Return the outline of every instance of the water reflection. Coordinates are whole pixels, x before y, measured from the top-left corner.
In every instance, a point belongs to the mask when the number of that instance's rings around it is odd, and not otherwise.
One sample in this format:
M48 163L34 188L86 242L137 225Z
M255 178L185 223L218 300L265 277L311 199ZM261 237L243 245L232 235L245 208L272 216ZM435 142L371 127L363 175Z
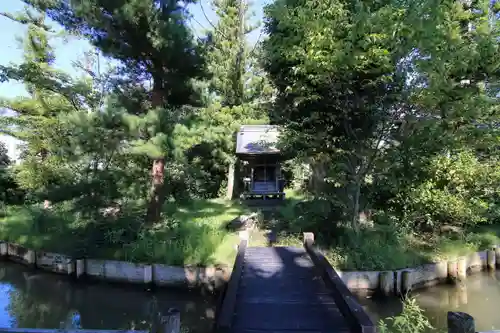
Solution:
M498 311L498 305L500 302L500 271L486 273L488 272L479 273L469 276L465 284L461 286L441 285L416 293L417 300L419 304L425 311L433 326L441 332L446 330L448 311L460 311L467 312L475 318L476 326L476 331L488 331L500 328L500 317ZM371 299L362 299L361 301L374 320L378 321L380 319L395 315L401 312L402 306L398 299L383 300Z
M214 317L214 299L209 295L202 296L199 292L168 291L146 292L136 289L98 284L85 285L72 283L64 278L36 271L31 271L24 267L14 264L1 262L0 267L0 327L51 328L66 328L121 329L149 329L153 318L153 314L159 311L166 312L169 308L174 307L180 310L182 325L194 333L205 333L209 331Z

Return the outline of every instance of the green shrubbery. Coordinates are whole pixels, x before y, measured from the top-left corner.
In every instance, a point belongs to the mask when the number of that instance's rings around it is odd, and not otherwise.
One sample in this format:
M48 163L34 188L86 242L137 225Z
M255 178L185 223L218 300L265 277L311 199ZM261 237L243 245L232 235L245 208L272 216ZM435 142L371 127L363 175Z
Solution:
M499 166L493 163L483 163L469 153L461 153L455 158L438 157L426 166L426 177L421 185L412 185L392 194L384 187L373 186L371 190L372 197L382 196L386 198L384 205L376 206L360 222L362 227L356 232L351 227L338 197L331 200L327 197L321 199L306 195L299 201L292 199L274 217L277 221L276 225L280 233L282 243L300 244L301 232L310 231L315 233L317 243L324 251L334 265L344 269L379 269L399 269L485 249L500 243L500 236L496 223L499 219L498 210L498 189L500 189Z
M463 151L449 157L439 156L431 160L424 170L424 175L418 183L401 190L390 202L400 206L404 218L414 223L420 227L438 228L444 224L468 227L486 223L490 224L500 220L500 167L496 159L481 161L479 157L469 151Z
M235 160L235 132L241 124L272 123L281 126L280 149L291 160L283 167L289 184L304 190L303 203L292 202L278 217L277 229L291 243L300 231L315 231L319 243L337 265L348 268L397 268L480 247L497 236L476 228L500 222L500 188L498 86L499 30L488 23L498 10L487 4L473 3L471 7L439 6L425 0L418 6L385 2L356 6L342 0L333 7L329 1L275 1L266 8L266 30L268 37L257 47L248 47L241 32L242 16L231 15L239 8L237 2L213 2L220 20L206 40L191 35L184 3L176 2L181 10L158 10L156 2L116 1L94 0L93 9L74 1L62 10L53 0L27 1L31 10L6 16L28 26L21 64L0 65L0 81L23 81L28 94L0 100L9 113L0 117L1 132L21 140L20 163L6 171L4 163L0 166L0 198L4 203L22 205L5 210L1 236L23 244L90 254L94 245L102 256L184 263L206 263L233 251L224 245L229 236L219 225L229 220L221 207L217 214L197 204L225 193L229 165ZM49 33L43 22L48 9L52 20L95 46L78 76L64 73L54 66L58 34ZM117 66L92 66L103 62L102 54L114 59ZM120 213L104 216L103 211L118 208Z
M415 298L405 298L403 302L403 311L398 315L393 317L389 317L384 320L379 322L379 329L380 333L424 333L434 329L418 304Z
M234 259L237 237L226 229L226 223L245 211L241 207L219 200L198 200L187 204L171 203L164 208L171 213L153 228L144 227L142 220L142 207L128 203L114 216L95 215L94 217L86 216L75 210L80 208L68 202L56 204L49 210L34 206L8 206L2 219L0 217L0 239L10 241L31 248L62 253L70 255L133 261L134 262L156 262L174 265L196 265L231 264Z

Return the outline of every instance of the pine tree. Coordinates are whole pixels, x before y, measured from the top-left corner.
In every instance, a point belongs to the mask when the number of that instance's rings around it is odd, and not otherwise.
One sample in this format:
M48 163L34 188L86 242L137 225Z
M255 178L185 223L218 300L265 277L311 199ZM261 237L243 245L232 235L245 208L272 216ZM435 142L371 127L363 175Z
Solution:
M151 80L152 86L150 95L151 107L146 114L136 115L129 117L132 126L139 130L139 137L133 144L135 152L148 155L152 160L152 186L146 219L150 222L158 221L165 198L164 184L166 156L171 148L170 140L174 118L178 108L193 101L192 79L205 75L199 48L194 44L190 31L186 26L187 13L185 7L189 2L179 2L175 0L153 0L149 1L135 0L79 0L75 1L61 0L25 0L29 3L47 12L49 16L68 30L85 37L105 55L110 56L121 61L126 75L140 81Z
M249 34L256 30L258 25L251 22L252 16L249 11L252 4L244 0L218 0L213 2L213 8L218 17L218 21L210 33L210 46L208 56L209 69L212 76L210 87L215 94L217 100L224 106L237 106L245 103L250 104L270 92L265 75L260 69L257 55L259 40L256 41L256 45L250 47L248 41Z
M249 11L252 4L244 0L217 0L212 3L214 11L218 17L217 24L212 26L207 43L207 56L208 68L211 75L209 82L209 90L211 94L211 103L197 113L197 117L188 124L189 129L183 129L178 136L183 138L179 142L186 150L189 173L193 183L201 184L194 195L209 197L217 196L226 191L225 187L230 163L234 163L235 140L233 136L242 124L255 123L267 123L267 111L264 105L263 101L268 99L271 90L265 75L259 65L257 55L259 40L255 46L250 47L248 41L249 34L258 27L252 23L252 16Z
M243 81L246 67L246 61L248 54L248 48L246 40L246 35L253 30L246 22L248 18L248 5L242 0L218 0L213 2L214 10L218 17L218 22L212 33L212 48L209 54L209 68L213 78L211 84L211 88L220 99L223 106L228 106L241 105L244 101L245 85Z
M81 110L86 107L82 102L81 95L89 93L89 89L84 83L75 85L68 75L53 68L54 52L49 43L49 35L52 29L45 24L45 16L28 9L21 13L4 15L22 24L27 24L27 36L23 39L24 49L24 59L20 65L0 66L0 77L5 80L17 80L23 82L30 97L18 97L7 99L0 99L0 105L15 114L11 116L4 116L0 118L2 134L8 135L22 141L22 150L21 155L23 159L16 177L20 185L28 190L46 192L51 183L55 182L60 176L60 160L55 153L60 139L64 140L65 133L58 120L58 115L76 110ZM50 203L45 196L44 206L48 207Z

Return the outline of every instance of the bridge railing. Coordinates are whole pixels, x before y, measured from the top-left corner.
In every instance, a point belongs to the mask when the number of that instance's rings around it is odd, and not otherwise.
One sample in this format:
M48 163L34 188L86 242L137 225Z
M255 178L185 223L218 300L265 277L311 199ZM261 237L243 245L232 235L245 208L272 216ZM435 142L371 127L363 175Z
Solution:
M340 311L350 326L353 332L360 333L376 333L376 326L350 291L335 270L321 252L314 248L314 233L304 233L304 246L316 267L320 269L322 273L322 277L326 285L329 286L332 291L332 295Z
M217 308L215 322L213 330L214 333L223 333L230 332L233 316L235 312L236 301L243 268L245 252L246 252L248 238L243 237L239 243L237 254L231 275L226 287L221 296L222 297L219 310Z

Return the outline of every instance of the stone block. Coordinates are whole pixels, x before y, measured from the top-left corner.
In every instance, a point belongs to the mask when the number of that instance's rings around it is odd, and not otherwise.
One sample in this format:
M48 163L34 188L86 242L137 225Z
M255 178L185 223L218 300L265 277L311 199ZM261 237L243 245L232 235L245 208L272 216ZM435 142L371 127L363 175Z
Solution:
M446 280L448 272L447 271L447 262L438 262L440 263L435 263L423 265L412 269L412 280L413 284L411 288L416 289L431 286Z
M71 274L75 271L72 267L73 259L68 256L56 253L40 251L36 252L36 259L37 267L44 270L56 273L63 274Z
M22 246L16 245L17 244L8 243L7 248L7 252L9 259L16 262L28 265L35 265L36 261L36 254L34 250L28 249Z
M357 271L345 272L337 271L342 280L347 286L351 290L374 290L378 289L379 285L379 271Z
M153 264L153 281L155 285L160 286L181 286L192 285L197 284L193 280L193 276L192 269L187 269L183 267L179 267L171 266L160 264Z
M483 268L487 263L487 253L486 251L483 251L479 252L473 253L467 256L466 263L467 270L469 270L473 272L481 271Z
M149 265L121 261L86 259L85 264L85 272L87 276L112 281L134 283L145 283L145 267Z

